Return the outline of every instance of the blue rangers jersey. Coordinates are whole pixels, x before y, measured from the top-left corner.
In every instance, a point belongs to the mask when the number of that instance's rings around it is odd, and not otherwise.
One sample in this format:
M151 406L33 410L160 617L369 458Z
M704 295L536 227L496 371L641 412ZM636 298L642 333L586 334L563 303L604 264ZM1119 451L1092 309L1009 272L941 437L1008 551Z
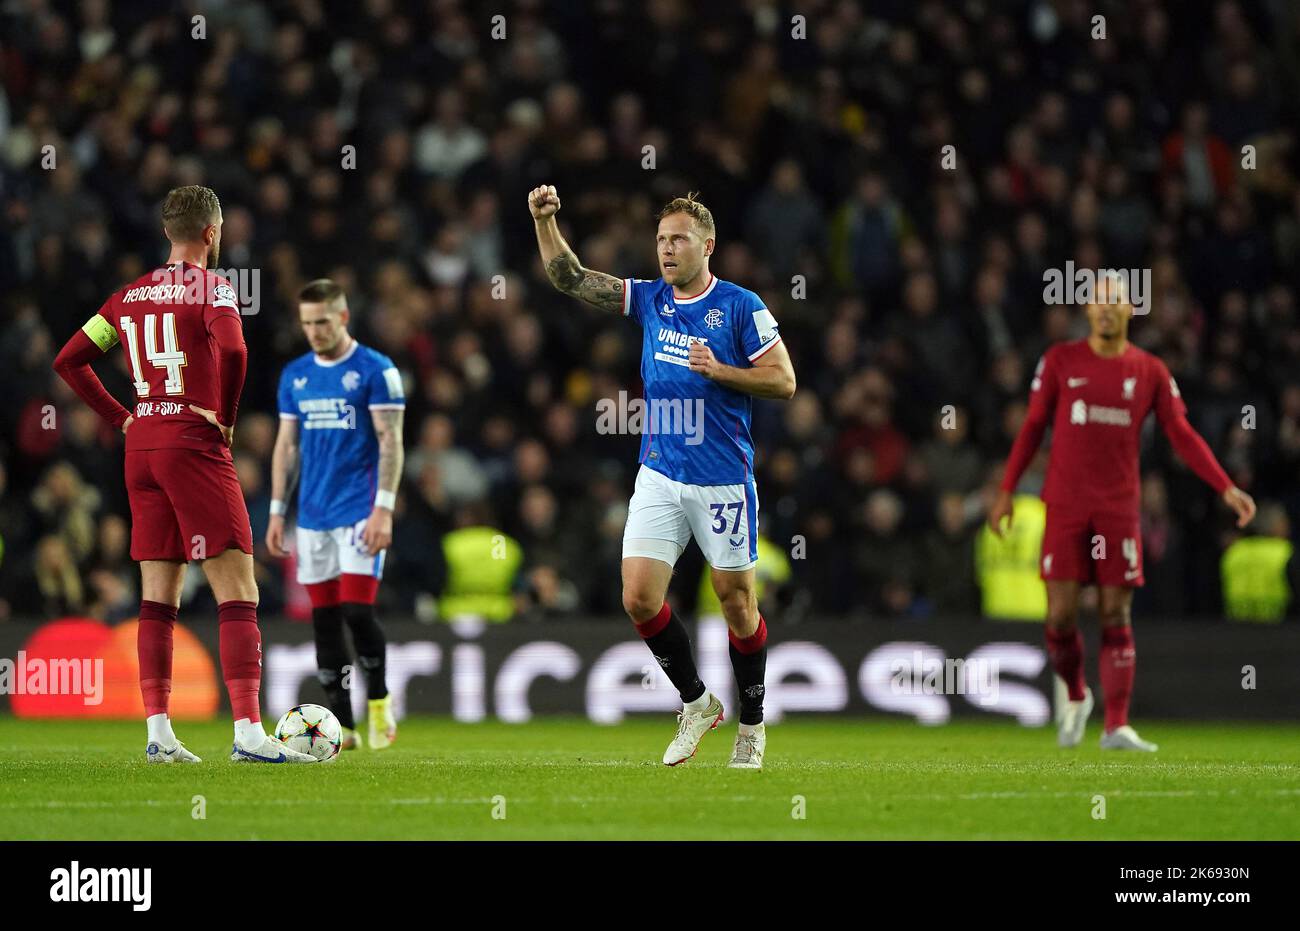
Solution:
M278 392L279 417L299 421L300 472L298 526L310 530L327 530L352 526L370 515L376 495L379 446L370 411L406 407L401 374L387 356L354 341L352 347L337 360L323 361L312 351L288 363L281 376Z
M673 287L661 278L653 280L624 279L624 314L640 323L643 330L642 373L645 407L640 462L671 479L693 485L731 485L751 480L754 450L750 432L752 396L722 386L688 369L689 343L698 340L706 343L720 362L734 367L747 368L781 341L776 320L755 293L712 276L707 288L693 298L674 298Z

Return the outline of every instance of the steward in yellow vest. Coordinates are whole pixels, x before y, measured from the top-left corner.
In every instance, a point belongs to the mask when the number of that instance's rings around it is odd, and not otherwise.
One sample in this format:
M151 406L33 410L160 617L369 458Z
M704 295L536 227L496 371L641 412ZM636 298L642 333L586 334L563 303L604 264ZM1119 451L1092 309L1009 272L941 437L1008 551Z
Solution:
M992 619L1037 621L1045 619L1047 606L1046 589L1039 572L1039 566L1046 519L1046 506L1039 497L1027 495L1016 495L1013 500L1015 520L1000 540L985 522L975 541L975 568L977 581L981 590L983 616Z
M1286 513L1279 505L1269 505L1260 509L1259 520L1261 535L1241 538L1228 547L1221 558L1220 569L1225 614L1230 620L1277 623L1284 619L1293 597L1292 574L1295 570L1292 564L1293 546L1289 539L1290 529Z
M523 552L519 543L502 532L487 526L478 525L459 528L446 534L441 541L447 571L447 583L439 601L439 614L443 621L472 614L494 622L508 621L515 612L513 586L523 560Z

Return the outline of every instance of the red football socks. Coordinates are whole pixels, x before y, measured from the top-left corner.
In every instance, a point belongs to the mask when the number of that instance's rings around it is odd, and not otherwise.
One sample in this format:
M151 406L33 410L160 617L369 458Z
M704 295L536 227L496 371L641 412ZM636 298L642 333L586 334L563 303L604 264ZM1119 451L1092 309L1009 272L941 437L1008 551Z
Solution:
M1105 704L1105 731L1109 732L1128 723L1128 713L1135 675L1136 659L1134 643L1131 626L1102 627L1100 658L1100 678Z
M227 601L218 606L220 653L223 676L229 694L234 720L246 719L254 723L260 722L259 699L261 668L261 642L257 619L257 606L255 602L239 601Z
M1051 628L1045 628L1045 636L1049 658L1055 671L1066 683L1071 701L1082 701L1085 696L1085 681L1083 671L1083 660L1084 646L1081 632L1076 627L1067 631L1056 631Z
M748 637L740 638L729 630L728 635L730 644L736 648L739 653L746 655L752 654L765 647L767 640L767 630L765 619L760 615L755 632Z
M147 717L168 713L171 682L173 647L173 629L178 617L178 607L147 600L142 600L140 607L137 640L140 688Z

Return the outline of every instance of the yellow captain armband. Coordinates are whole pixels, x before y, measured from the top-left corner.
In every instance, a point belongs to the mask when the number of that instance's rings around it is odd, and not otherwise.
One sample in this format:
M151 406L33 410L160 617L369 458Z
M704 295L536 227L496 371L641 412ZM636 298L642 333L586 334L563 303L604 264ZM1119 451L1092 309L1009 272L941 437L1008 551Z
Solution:
M102 351L107 351L119 342L118 334L113 326L100 314L96 315L85 323L81 329Z

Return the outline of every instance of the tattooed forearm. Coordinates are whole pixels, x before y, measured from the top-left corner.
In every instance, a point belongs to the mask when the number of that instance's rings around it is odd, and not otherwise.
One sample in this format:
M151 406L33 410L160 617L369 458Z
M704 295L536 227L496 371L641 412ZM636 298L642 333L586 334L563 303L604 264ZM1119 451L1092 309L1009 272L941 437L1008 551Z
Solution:
M404 459L404 452L402 439L404 411L400 410L377 410L372 413L379 445L378 480L378 489L382 491L396 492L401 477Z
M546 265L548 277L557 289L600 309L615 312L622 312L624 298L624 284L622 280L607 274L583 268L570 250L553 257Z
M581 267L575 255L570 252L565 252L554 257L547 265L547 274L553 285L559 290L565 293L571 293L581 283L583 276Z

